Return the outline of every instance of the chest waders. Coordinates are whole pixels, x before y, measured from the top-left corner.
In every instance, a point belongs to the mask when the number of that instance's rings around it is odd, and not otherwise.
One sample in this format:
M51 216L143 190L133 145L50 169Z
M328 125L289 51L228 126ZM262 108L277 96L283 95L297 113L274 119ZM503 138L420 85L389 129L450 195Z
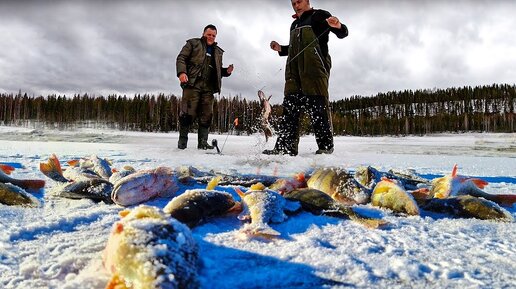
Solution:
M286 81L284 91L283 114L280 132L275 147L276 151L296 156L298 152L300 115L305 111L309 116L319 149L316 153L333 153L333 135L329 102L328 84L331 66L331 59L329 55L323 56L315 33L310 25L304 25L291 30L287 63L285 71ZM307 23L312 23L310 18Z

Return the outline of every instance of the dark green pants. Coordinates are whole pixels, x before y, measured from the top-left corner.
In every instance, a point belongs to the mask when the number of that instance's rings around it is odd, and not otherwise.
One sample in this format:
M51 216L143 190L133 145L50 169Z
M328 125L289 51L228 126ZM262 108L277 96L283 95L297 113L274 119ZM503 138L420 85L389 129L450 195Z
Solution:
M283 102L283 114L279 133L275 148L290 153L298 154L299 132L300 117L303 112L307 113L310 118L312 127L314 132L319 149L328 150L333 149L334 145L333 140L333 132L328 98L324 96L307 96L299 95L286 95Z
M209 128L212 120L213 110L214 96L212 90L202 89L194 87L185 87L183 91L180 108L180 118L179 116L180 125L183 126L190 127L195 120L198 119L199 125L203 127Z

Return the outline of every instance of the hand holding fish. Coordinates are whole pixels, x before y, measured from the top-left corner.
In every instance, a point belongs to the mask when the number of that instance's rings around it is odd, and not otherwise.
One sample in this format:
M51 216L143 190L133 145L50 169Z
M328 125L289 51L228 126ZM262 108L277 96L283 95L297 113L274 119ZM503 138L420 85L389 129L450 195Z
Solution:
M330 27L339 29L343 26L342 25L338 18L334 16L332 16L328 18L325 20L329 23L328 24Z
M275 41L271 41L270 46L272 50L280 52L278 51L281 51L281 47L279 43Z

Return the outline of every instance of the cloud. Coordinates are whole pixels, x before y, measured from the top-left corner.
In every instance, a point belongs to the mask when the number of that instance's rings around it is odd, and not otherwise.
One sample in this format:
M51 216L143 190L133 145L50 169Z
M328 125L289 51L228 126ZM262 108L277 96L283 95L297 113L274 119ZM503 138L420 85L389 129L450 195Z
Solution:
M212 22L218 29L217 41L225 51L224 65L235 64L235 71L232 76L223 80L223 95L241 95L248 98L256 98L256 90L264 87L267 93L273 95L274 102L280 102L282 98L285 58L280 57L268 47L271 39L287 45L292 11L289 1L266 0L236 1L9 1L0 3L0 33L3 42L0 52L0 92L15 92L20 89L36 95L52 93L66 94L81 93L106 94L115 93L124 94L165 92L180 95L181 91L175 73L175 58L187 39L200 36L205 25ZM311 0L313 7L328 10L349 27L350 36L342 40L330 35L329 45L333 63L330 85L330 92L332 99L396 90L486 84L507 82L512 84L516 78L516 40L510 37L516 29L516 23L510 11L516 11L516 4L511 1L367 1L345 1Z

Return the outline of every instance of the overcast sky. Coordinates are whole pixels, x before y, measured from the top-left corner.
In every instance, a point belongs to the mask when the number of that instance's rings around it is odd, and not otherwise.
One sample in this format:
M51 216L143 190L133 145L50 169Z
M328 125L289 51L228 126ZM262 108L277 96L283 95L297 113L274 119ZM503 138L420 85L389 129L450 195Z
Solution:
M20 89L34 95L88 93L97 95L147 93L182 94L175 73L175 59L187 39L201 36L204 25L211 23L218 27L217 43L225 50L223 65L235 64L235 71L231 77L223 79L222 96L241 94L249 99L256 98L256 91L262 87L277 102L281 102L283 91L285 57L280 57L268 47L271 39L287 45L293 11L289 0L147 1L20 1L0 1L0 92L16 92ZM312 7L327 10L347 25L350 32L348 38L340 39L331 34L329 46L333 64L330 81L330 99L339 99L357 95L367 96L393 90L454 87L516 82L516 1L493 0L489 1L473 0L439 1L311 0Z

